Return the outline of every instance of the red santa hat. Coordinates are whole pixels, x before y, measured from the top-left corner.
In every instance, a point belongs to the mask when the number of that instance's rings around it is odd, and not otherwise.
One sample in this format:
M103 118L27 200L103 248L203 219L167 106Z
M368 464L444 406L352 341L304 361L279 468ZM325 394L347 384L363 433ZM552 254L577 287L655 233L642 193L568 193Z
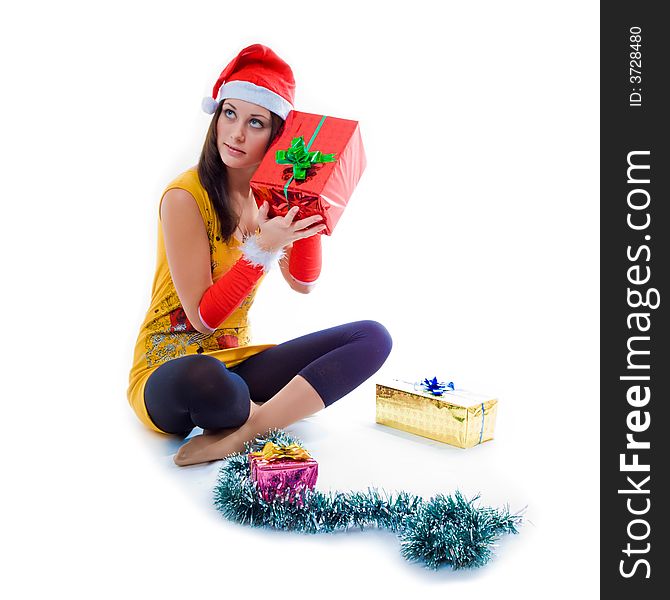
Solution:
M254 44L245 48L224 68L213 88L212 97L203 97L202 108L208 114L214 114L220 101L226 98L241 99L261 106L285 119L293 107L295 88L295 80L290 66L268 47L258 44Z

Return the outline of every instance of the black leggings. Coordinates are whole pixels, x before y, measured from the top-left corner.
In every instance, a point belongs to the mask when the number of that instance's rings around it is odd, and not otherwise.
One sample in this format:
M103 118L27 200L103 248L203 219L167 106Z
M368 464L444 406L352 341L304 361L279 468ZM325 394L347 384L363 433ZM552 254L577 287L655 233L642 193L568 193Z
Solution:
M365 320L341 325L302 336L275 346L245 360L228 369L223 362L211 356L194 354L171 360L158 367L148 379L144 393L145 404L151 419L158 428L167 433L186 435L196 426L206 429L216 429L238 427L245 423L250 413L250 400L261 403L270 399L296 375L301 375L317 392L327 407L353 390L379 370L390 353L392 346L391 336L384 326L375 321Z

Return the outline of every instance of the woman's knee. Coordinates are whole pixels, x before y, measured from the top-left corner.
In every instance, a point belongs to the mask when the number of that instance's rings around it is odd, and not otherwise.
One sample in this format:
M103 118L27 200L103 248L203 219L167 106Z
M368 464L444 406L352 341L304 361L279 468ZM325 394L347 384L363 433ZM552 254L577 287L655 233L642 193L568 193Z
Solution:
M245 382L237 375L229 371L224 363L214 357L206 355L189 355L176 360L175 368L171 374L170 382L178 394L187 400L187 404L191 413L200 413L233 408L236 413L240 408L249 410L245 405L249 400L248 388Z
M359 322L359 326L361 330L374 347L377 352L386 359L392 350L393 342L390 334L386 327L377 321L373 320L364 320Z
M241 377L229 371L223 363L214 357L205 355L188 355L168 362L160 367L150 376L145 389L145 404L150 415L158 427L167 432L180 432L195 425L212 429L239 426L248 418L250 407L250 399L248 387Z
M223 363L214 357L202 355L195 356L190 365L186 385L188 386L190 399L189 408L194 423L207 428L221 428L238 426L244 423L249 416L250 406L250 398L248 386L244 380L238 375L229 371Z

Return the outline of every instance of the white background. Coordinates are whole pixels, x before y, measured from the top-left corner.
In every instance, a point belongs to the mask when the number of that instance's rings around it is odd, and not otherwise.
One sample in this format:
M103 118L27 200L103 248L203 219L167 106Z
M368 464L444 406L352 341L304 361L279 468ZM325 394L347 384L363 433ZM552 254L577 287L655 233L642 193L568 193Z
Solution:
M2 527L4 597L128 598L243 595L339 597L346 592L393 598L429 593L526 598L595 598L598 591L598 375L598 232L598 8L596 2L253 2L117 2L32 2L4 10L0 48L3 58L1 123L3 312L7 335L2 352L3 468ZM134 342L149 301L155 256L158 199L165 183L196 162L210 118L198 108L226 63L245 45L266 43L292 65L297 81L296 109L360 120L369 165L333 237L324 240L324 268L318 288L306 297L290 291L277 272L267 277L251 313L256 343L277 342L348 321L373 318L388 326L395 347L383 370L339 403L293 428L320 460L320 488L359 489L372 485L430 495L460 489L488 504L526 510L528 521L519 535L503 538L490 565L478 570L431 572L403 560L395 535L385 532L308 536L255 530L226 522L209 504L218 464L179 470L170 460L179 443L145 430L129 409L125 395ZM437 375L501 399L495 441L464 451L374 425L374 382L386 375L407 378ZM292 576L276 575L280 565Z

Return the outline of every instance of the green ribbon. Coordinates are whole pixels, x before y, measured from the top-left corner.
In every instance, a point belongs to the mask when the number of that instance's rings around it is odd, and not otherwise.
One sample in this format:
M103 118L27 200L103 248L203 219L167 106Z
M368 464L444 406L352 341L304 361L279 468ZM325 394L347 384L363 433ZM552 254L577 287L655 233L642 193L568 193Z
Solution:
M291 164L293 167L293 174L284 187L284 194L288 202L288 188L293 179L302 180L306 179L306 172L308 168L316 164L322 163L335 162L335 153L325 154L320 151L310 151L311 146L315 139L326 118L325 114L321 119L312 136L306 146L302 136L292 139L290 148L287 150L278 150L276 153L276 164Z

